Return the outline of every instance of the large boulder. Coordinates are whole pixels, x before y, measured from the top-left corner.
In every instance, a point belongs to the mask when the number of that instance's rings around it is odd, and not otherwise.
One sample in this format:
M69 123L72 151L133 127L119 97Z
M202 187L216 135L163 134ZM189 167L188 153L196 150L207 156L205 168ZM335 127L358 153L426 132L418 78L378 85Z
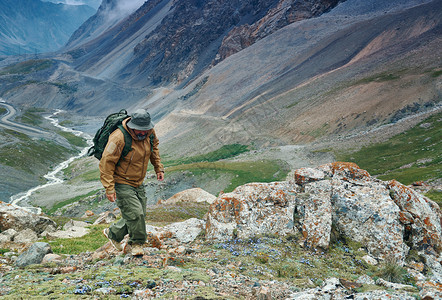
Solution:
M30 248L21 254L17 259L15 263L16 266L20 267L24 267L28 265L35 264L40 264L47 253L52 253L51 246L47 243L42 242L38 242L33 244Z
M209 209L206 225L206 236L210 239L214 239L223 240L231 238L235 235L240 238L244 238L255 235L267 233L279 234L284 235L293 232L293 215L295 207L295 196L297 187L287 182L275 182L273 183L253 183L244 185L237 188L232 192L223 194L216 199Z
M47 226L51 225L55 227L57 226L55 222L48 218L40 215L35 214L23 208L10 204L0 201L0 232L2 232L12 228L17 231L19 231L30 228L38 234L40 234L45 230Z
M429 199L395 181L384 182L370 176L368 172L359 168L356 164L336 162L313 168L303 168L295 171L293 180L283 182L246 184L237 188L232 192L220 195L210 207L206 224L206 237L215 240L225 240L235 237L243 238L266 233L282 235L301 233L301 242L307 247L328 249L331 235L334 228L342 235L363 245L373 257L384 259L392 256L402 263L410 248L426 251L435 254L440 253L442 245L441 211L438 205Z
M181 202L193 203L206 202L210 204L212 204L216 198L217 197L207 192L200 188L191 188L193 189L188 189L178 193L166 200L160 200L158 204L173 204Z

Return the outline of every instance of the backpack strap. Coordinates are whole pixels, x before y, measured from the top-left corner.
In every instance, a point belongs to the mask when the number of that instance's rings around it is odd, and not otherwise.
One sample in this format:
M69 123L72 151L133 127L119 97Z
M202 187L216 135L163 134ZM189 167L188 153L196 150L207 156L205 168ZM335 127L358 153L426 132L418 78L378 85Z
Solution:
M155 137L153 133L151 133L149 137L150 141L151 150L151 154L153 151L153 145L154 137Z
M124 136L125 145L124 146L121 157L125 157L132 149L132 138L128 131L120 124L118 127L122 132Z

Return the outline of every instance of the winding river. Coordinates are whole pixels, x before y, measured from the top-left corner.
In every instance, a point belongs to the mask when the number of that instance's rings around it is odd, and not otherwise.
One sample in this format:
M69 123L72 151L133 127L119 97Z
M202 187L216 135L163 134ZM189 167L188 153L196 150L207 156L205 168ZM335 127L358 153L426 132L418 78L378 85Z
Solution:
M61 183L64 181L60 177L60 172L69 166L70 163L79 158L86 155L87 151L92 144L92 137L84 132L65 127L61 125L56 117L63 110L57 110L51 115L44 118L49 120L52 125L66 132L69 132L75 135L83 138L87 140L88 146L81 150L79 154L70 158L67 160L62 162L43 177L48 181L46 183L35 187L25 192L19 193L10 197L10 203L19 206L21 202L27 201L33 193L39 190L55 184ZM10 105L4 102L0 98L0 105L6 107L9 113L1 118L0 126L19 131L32 136L45 137L54 135L51 133L21 124L13 122L9 120L15 113L15 109ZM41 213L41 209L37 207L22 207L28 210L38 213Z

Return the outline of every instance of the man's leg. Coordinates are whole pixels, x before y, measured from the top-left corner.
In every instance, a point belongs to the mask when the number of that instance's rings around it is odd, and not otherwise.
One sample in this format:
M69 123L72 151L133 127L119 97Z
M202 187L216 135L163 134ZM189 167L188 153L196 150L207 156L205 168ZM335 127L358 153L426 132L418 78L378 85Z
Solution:
M146 201L144 187L135 188L131 186L123 184L116 184L115 187L117 195L117 204L121 211L122 215L122 219L115 223L110 228L110 237L117 241L121 241L128 232L129 236L129 244L143 244L147 238L145 226Z

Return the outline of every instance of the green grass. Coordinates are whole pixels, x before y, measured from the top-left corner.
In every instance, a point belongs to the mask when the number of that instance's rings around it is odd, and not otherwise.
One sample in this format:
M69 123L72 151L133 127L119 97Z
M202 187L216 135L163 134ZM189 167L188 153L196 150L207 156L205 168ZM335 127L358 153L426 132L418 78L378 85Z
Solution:
M437 71L433 71L431 74L431 77L435 77L434 78L438 77L442 74L442 70L435 70Z
M210 205L204 202L202 203L181 203L178 205L164 205L148 206L147 208L146 221L150 224L163 225L175 222L180 222L192 218L204 219L204 215L208 212L209 206Z
M34 126L38 126L42 123L43 119L43 118L40 113L45 111L44 109L38 108L32 108L25 111L25 113L19 118L19 122L27 124Z
M78 254L84 252L90 251L92 252L104 245L108 240L104 236L102 232L103 229L109 227L108 223L101 225L94 225L88 227L90 231L87 235L79 238L72 238L64 239L48 240L44 239L44 241L49 243L53 252L57 254Z
M45 213L49 215L51 215L59 209L63 207L72 203L77 202L81 200L96 194L99 191L92 191L84 195L79 196L66 200L59 202L55 204L50 208L42 208Z
M0 116L5 115L8 111L6 108L0 106Z
M39 170L44 169L48 170L52 167L74 154L74 150L66 148L51 141L41 140L32 140L24 134L13 132L8 132L13 136L18 137L20 141L13 144L8 144L0 148L0 164L6 165L33 174L37 174Z
M367 77L359 80L355 82L356 86L358 84L365 84L373 82L383 82L390 81L398 79L400 79L400 75L386 72L381 73L371 76ZM402 73L405 71L400 71L397 73Z
M372 175L378 175L378 178L385 180L395 179L404 184L410 184L416 181L440 178L442 174L441 168L442 156L442 113L437 113L419 124L413 128L392 138L387 142L375 144L361 149L355 152L335 153L338 160L354 162L367 171Z
M30 60L18 63L4 68L0 73L0 75L5 75L10 74L8 75L17 74L28 74L34 72L40 71L49 68L53 65L53 61L46 59L40 59L38 60Z
M425 192L425 196L429 198L434 201L442 208L442 191L438 190L431 190L426 193Z
M272 161L264 160L262 161L230 162L216 161L218 162L201 162L169 167L166 168L166 172L183 171L189 171L196 176L207 176L216 178L224 174L226 174L232 177L229 187L224 190L224 192L230 192L237 187L252 182L268 182L285 180L286 177L289 171L289 167L281 161Z
M69 132L61 131L57 133L67 139L70 144L74 146L83 148L87 146L87 144L86 140Z
M245 145L239 144L228 144L230 145L225 145L218 149L214 151L210 152L206 154L194 156L177 160L168 160L170 161L165 160L165 165L172 166L182 164L187 164L199 162L212 162L233 157L245 152L249 151L249 147Z

